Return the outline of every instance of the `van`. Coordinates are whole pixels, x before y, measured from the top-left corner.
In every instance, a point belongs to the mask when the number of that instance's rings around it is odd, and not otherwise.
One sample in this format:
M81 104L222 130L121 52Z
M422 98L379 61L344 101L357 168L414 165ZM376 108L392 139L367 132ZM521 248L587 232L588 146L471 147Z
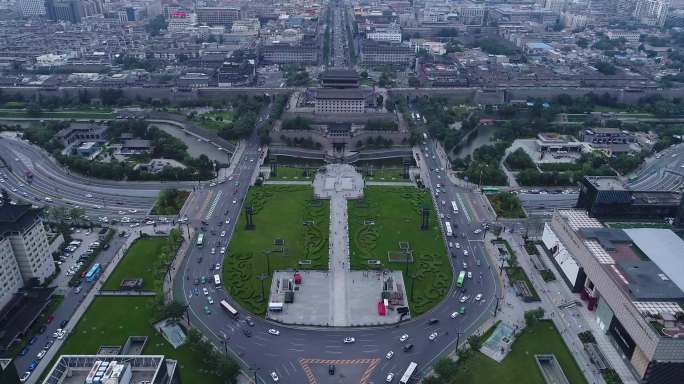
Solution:
M409 351L413 348L413 344L409 344L411 343L404 345L403 348L404 352L408 352Z

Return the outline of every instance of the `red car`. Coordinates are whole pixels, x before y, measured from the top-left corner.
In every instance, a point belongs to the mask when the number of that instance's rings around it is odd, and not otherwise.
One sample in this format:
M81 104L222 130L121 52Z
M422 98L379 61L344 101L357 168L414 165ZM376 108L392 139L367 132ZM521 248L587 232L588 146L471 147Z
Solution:
M54 319L54 315L49 315L47 318L47 324L50 324Z

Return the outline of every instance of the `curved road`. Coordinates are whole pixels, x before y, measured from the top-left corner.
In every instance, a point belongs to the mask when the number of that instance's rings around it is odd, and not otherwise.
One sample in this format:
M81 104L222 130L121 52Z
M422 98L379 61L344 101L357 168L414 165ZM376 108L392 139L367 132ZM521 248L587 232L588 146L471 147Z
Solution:
M285 326L255 316L253 328L243 321L244 310L240 319L231 318L216 304L210 306L212 314L207 316L203 310L208 301L201 291L193 293L193 280L204 275L211 281L217 264L223 264L223 254L210 255L209 248L228 244L239 216L242 204L259 161L258 140L254 135L248 142L232 180L216 187L222 194L208 217L202 212L202 218L216 234L205 233L206 246L202 249L192 246L188 253L174 287L175 297L189 305L190 321L221 349L226 347L249 369L254 370L259 382L271 382L270 373L276 371L282 383L375 383L384 382L388 373L393 372L397 383L410 361L418 362L420 371L429 369L434 359L452 350L460 333L461 342L492 314L496 296L500 296L500 289L487 259L483 245L482 234L473 231L482 227L473 214L468 214L463 202L464 193L451 185L436 199L438 213L453 215L452 224L456 225L456 237L448 240L461 243L463 248L469 250L470 256L464 256L461 250L453 249L455 257L451 258L455 277L462 268L462 262L467 262L474 278L466 279L465 286L470 297L463 305L460 301L462 292L452 287L447 297L427 314L416 319L393 326L373 328L326 328ZM216 301L226 300L239 309L222 286L215 288L208 284L209 295ZM432 142L427 142L428 152L427 167L433 170L441 167ZM446 176L443 171L430 171L425 183L435 186L444 182ZM414 347L410 352L402 352L403 343L398 338L406 333ZM442 205L439 201L459 201L461 213L454 215L448 202ZM462 305L466 306L466 313L453 319L449 316ZM328 375L327 368L330 363L336 364L336 375ZM342 340L348 336L354 336L357 342L345 345ZM428 335L436 330L439 335L435 341L428 341ZM271 328L279 329L280 335L275 337L266 332ZM484 300L476 303L472 297L482 292ZM427 320L432 318L440 320L437 324L428 325ZM247 337L242 328L249 328L254 335ZM394 351L393 359L385 359L388 351ZM475 267L475 258L481 259L481 267ZM217 234L224 230L228 232L225 238ZM198 228L199 219L191 223Z

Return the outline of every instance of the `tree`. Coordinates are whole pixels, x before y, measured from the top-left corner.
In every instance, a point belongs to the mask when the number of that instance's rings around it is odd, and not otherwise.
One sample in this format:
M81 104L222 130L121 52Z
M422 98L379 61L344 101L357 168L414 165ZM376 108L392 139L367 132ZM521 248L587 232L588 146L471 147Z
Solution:
M459 370L458 366L456 362L446 357L442 357L433 366L433 368L438 377L442 379L450 379L456 376Z
M164 15L159 15L154 18L150 20L150 21L145 27L146 31L152 36L156 36L160 34L161 30L165 30L167 28L168 24L163 16Z
M482 345L482 341L480 336L476 335L470 335L467 340L469 345L471 349L475 351L479 351Z
M536 168L534 162L523 148L519 148L507 156L505 163L512 170L520 170L525 169Z
M600 62L595 64L595 66L599 72L605 75L614 75L618 72L615 66L609 63L605 62Z

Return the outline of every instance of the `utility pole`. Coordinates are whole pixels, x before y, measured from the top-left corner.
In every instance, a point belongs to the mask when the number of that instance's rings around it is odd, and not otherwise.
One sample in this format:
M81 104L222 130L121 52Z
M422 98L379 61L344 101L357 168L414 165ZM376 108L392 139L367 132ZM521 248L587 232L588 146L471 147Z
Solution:
M456 331L457 337L456 346L456 350L457 352L459 348L460 338L460 337L463 333L458 330Z
M417 276L417 273L413 272L412 272L410 276L411 278L411 282L410 297L412 301L414 298L414 288L415 280Z
M494 311L494 316L496 316L498 309L500 301L502 298L503 297L496 296L496 303Z

